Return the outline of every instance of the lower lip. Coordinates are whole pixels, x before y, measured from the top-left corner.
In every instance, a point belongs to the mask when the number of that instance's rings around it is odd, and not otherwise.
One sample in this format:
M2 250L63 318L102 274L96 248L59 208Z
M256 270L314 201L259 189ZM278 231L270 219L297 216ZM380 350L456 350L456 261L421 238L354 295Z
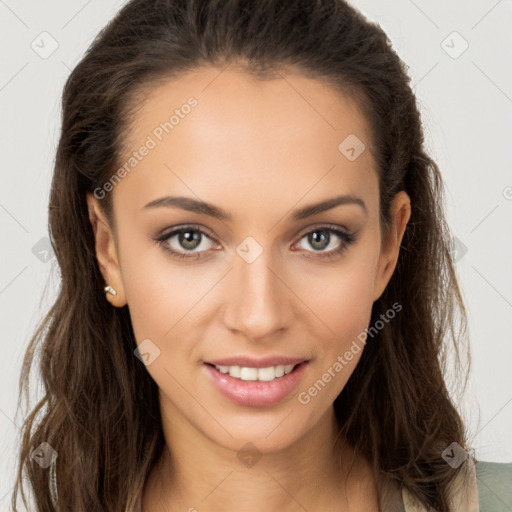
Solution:
M203 364L214 385L223 396L235 403L239 405L258 407L270 406L281 401L296 389L309 362L305 361L296 366L290 373L270 381L246 381L232 377L219 371L209 364Z

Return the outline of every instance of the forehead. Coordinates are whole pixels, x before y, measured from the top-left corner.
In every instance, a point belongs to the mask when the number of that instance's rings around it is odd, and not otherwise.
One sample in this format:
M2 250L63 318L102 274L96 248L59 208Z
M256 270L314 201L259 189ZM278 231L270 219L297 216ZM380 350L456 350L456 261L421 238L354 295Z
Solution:
M132 202L139 205L178 188L181 192L215 201L216 193L226 201L226 189L257 194L270 200L277 198L286 204L294 204L307 193L307 203L336 189L341 193L374 193L377 181L368 126L356 103L324 81L308 78L296 73L282 74L276 78L261 81L239 70L205 67L149 87L130 124L124 152L124 163L143 146L149 147L114 191L114 195L129 195Z

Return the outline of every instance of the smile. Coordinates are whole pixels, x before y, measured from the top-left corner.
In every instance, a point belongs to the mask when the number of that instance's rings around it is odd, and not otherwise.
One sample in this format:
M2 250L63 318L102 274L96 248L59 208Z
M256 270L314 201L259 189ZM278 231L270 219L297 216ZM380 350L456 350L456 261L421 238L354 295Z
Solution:
M203 367L210 381L218 392L224 397L238 405L254 407L262 407L277 404L291 394L298 386L309 364L309 360L293 365L280 365L262 368L231 366L218 366L204 362Z

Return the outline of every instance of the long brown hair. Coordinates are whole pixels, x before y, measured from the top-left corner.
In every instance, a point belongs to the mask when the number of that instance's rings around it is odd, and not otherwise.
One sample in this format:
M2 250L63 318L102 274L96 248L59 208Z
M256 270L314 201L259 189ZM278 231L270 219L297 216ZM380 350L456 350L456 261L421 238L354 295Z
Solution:
M156 83L205 64L233 63L261 79L287 67L327 80L357 102L371 127L372 146L379 170L381 228L384 240L391 224L388 210L395 194L404 189L411 198L412 213L401 246L397 267L384 293L373 305L371 326L397 302L404 308L392 321L385 323L367 344L355 371L334 403L341 435L371 462L375 475L384 474L406 486L424 505L448 512L448 490L457 473L441 456L443 449L454 441L468 451L465 427L445 384L447 353L454 348L452 375L461 377L464 390L468 379L459 348L466 346L466 315L451 252L451 238L444 214L443 182L437 164L426 154L420 116L406 67L393 50L383 30L341 0L130 0L99 34L68 78L62 96L62 129L56 156L49 206L49 234L62 276L57 298L29 343L20 380L19 407L23 391L29 396L29 373L37 360L45 394L24 418L17 479L11 503L15 510L18 492L27 504L22 479L27 476L38 511L108 512L133 511L149 472L161 454L164 445L157 386L133 352L136 346L127 306L115 309L105 302L104 283L96 258L93 233L88 216L86 194L103 185L118 168L129 122L146 91ZM58 455L48 469L36 463L31 453L46 442ZM112 219L111 194L107 193L101 202L108 219Z

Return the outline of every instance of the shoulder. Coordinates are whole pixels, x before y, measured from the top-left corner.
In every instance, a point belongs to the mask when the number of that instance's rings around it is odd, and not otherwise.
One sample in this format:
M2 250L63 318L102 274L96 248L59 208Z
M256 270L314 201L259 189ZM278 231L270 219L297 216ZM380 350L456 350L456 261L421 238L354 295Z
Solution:
M499 463L493 462L475 461L478 491L479 512L508 512L512 510L512 463Z
M449 510L469 512L512 512L512 463L500 463L479 461L469 457L466 462L460 468L456 477L452 482L449 492ZM417 502L404 486L402 492L404 507L405 512L427 512L425 508Z

